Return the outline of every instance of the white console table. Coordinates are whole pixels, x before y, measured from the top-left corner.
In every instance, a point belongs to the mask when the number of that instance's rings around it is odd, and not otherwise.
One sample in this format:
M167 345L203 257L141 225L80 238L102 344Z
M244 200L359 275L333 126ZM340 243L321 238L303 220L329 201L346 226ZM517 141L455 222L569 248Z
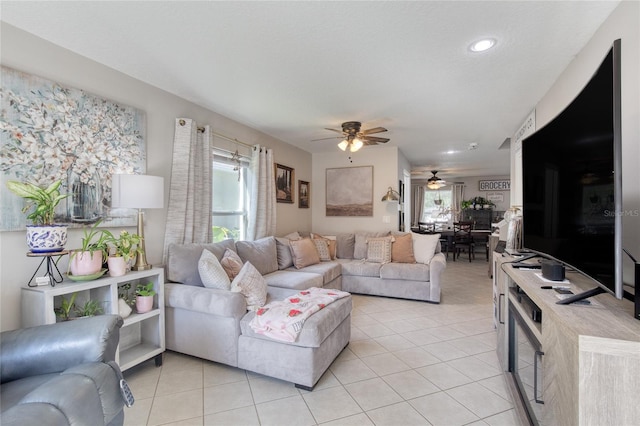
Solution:
M68 300L73 293L77 293L76 304L82 305L88 299L100 301L105 314L118 314L118 288L129 283L133 292L137 284L152 282L156 293L154 300L154 310L140 315L134 311L126 318L120 332L120 341L115 360L123 371L154 357L157 366L162 365L162 355L165 350L164 289L164 272L161 267L145 271L133 271L119 277L106 276L92 281L74 282L65 277L64 281L56 286L22 287L21 309L22 313L22 327L28 327L56 323L54 308L59 307L63 296Z
M637 402L640 391L640 321L633 318L633 303L627 300L620 301L605 293L591 298L592 305L558 305L556 291L540 288L549 284L536 275L536 271L514 269L509 264L514 258L494 253L494 308L497 333L497 354L506 373L509 386L518 411L522 416L527 409L517 393L518 387L511 373L513 361L509 356L510 351L519 354L509 346L510 336L529 333L541 344L535 360L526 359L532 369L536 363L538 388L534 398L544 402L529 401L538 423L545 425L615 425L637 424L640 420L640 406ZM594 282L575 272L567 272L572 292L577 293L597 286ZM535 321L523 300L539 309ZM516 311L526 318L512 330L514 323L510 317L519 315Z

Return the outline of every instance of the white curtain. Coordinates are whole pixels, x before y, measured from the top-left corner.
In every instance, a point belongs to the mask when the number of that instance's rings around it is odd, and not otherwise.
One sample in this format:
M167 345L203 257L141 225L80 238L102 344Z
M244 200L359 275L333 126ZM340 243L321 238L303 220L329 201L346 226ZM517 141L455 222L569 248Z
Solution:
M464 184L454 184L451 186L452 196L452 204L451 202L452 218L453 222L458 222L459 220L461 211L460 204L463 200L464 194Z
M418 227L422 219L424 212L424 195L426 190L426 186L422 185L412 185L412 191L413 193L411 197L412 213L412 227Z
M212 137L209 126L205 126L203 130L198 130L197 124L194 120L185 118L177 118L175 126L172 167L168 209L164 243L164 258L165 264L169 243L210 243L212 238L211 216L212 196Z
M250 201L248 223L247 240L256 240L266 236L275 235L276 229L276 199L275 174L273 156L273 150L255 144L252 148L251 164L249 170L250 194Z

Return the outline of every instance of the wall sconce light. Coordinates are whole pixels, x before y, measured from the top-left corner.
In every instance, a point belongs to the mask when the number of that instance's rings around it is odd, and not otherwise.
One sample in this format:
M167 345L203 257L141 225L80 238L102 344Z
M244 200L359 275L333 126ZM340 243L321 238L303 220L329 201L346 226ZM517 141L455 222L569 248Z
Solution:
M388 190L386 194L382 197L381 201L386 202L395 202L399 201L399 193L391 188L392 187L388 187Z

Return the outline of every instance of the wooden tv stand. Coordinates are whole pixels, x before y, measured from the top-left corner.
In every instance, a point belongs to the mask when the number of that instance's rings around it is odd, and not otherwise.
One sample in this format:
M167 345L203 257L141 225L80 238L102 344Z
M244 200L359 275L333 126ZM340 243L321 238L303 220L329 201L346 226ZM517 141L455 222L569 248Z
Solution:
M633 303L626 300L619 300L608 294L603 294L590 298L591 305L558 305L557 291L540 288L544 285L554 285L539 278L540 270L513 269L509 264L517 259L494 252L494 308L497 333L497 354L506 376L517 409L524 421L548 425L615 425L637 424L640 420L640 359L640 322L633 317ZM520 396L517 383L510 369L514 361L509 358L509 336L515 329L522 328L522 323L541 344L535 359L530 361L538 373L536 401L524 402ZM593 281L575 272L566 272L570 288L575 294L597 286ZM533 316L541 317L538 322L528 318L515 325L509 317L532 315L527 306L537 306L540 311ZM529 305L522 305L525 298Z

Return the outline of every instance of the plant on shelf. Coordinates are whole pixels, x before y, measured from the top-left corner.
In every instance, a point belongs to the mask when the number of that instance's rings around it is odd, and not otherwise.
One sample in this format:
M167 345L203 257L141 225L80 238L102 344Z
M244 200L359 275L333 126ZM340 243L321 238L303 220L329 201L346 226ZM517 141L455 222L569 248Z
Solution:
M118 308L119 314L122 318L126 318L130 315L132 311L132 307L135 303L135 297L130 296L131 287L131 283L129 282L118 286Z
M101 271L102 264L106 261L109 247L107 243L109 239L110 231L99 231L98 227L102 221L100 218L92 227L83 229L83 237L81 240L81 247L72 251L69 263L69 269L74 276L84 276L96 274Z
M63 295L61 298L61 302L60 307L54 309L55 315L63 321L69 321L71 312L75 309L75 300L77 296L77 293L73 293L68 301Z
M151 310L153 306L153 299L156 293L153 282L149 282L145 284L141 283L137 285L135 290L136 296L136 309L138 313L143 313L147 312Z
M55 215L55 209L62 200L69 196L69 194L61 194L59 190L62 180L57 180L45 188L30 182L8 181L7 186L10 191L26 200L27 203L22 210L23 214L32 211L25 217L33 223L27 227L27 243L32 252L54 252L63 250L65 244L67 239L67 225L57 225L54 223Z
M108 231L102 231L108 235L106 240L113 250L109 251L110 255L122 257L127 264L135 255L144 253L140 245L143 238L136 234L131 234L125 230L121 230L118 238Z
M75 310L77 317L89 317L104 313L102 308L101 303L95 300L88 300L80 307L76 307Z
M462 200L460 204L461 211L462 210L469 209L473 205L473 201L471 200Z

